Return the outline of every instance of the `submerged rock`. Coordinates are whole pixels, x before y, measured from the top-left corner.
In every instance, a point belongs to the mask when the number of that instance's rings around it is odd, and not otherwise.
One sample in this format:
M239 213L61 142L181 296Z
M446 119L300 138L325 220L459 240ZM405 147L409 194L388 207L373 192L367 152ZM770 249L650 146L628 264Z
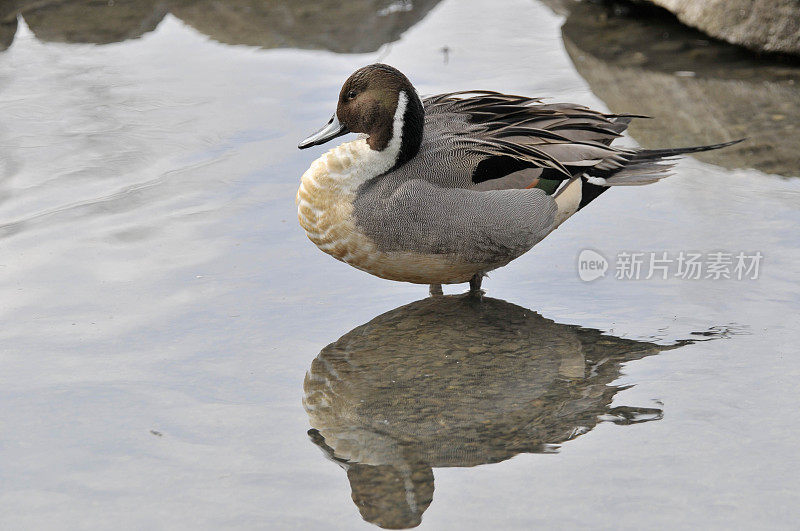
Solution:
M646 148L673 147L721 142L746 137L746 142L721 150L692 155L700 160L732 168L755 168L764 172L789 176L800 176L800 66L786 58L758 57L743 49L708 39L697 31L662 17L634 17L617 16L601 7L585 3L570 4L569 16L562 29L565 46L578 71L586 80L595 94L617 113L638 113L651 116L654 120L638 119L632 122L629 133Z
M711 36L758 51L788 53L800 55L800 2L796 0L646 0L673 13L684 23L699 29Z

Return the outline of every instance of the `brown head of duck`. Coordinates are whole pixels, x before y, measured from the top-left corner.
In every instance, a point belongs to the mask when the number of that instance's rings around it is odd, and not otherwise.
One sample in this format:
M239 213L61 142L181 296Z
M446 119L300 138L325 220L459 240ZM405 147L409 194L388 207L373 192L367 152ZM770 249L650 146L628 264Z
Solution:
M324 127L301 142L298 147L302 149L322 144L350 132L366 134L369 147L376 151L384 151L392 144L399 143L399 150L396 164L399 165L413 157L419 149L422 138L424 115L423 105L415 89L407 77L398 70L388 65L378 63L363 67L352 74L343 85L339 95L336 111Z

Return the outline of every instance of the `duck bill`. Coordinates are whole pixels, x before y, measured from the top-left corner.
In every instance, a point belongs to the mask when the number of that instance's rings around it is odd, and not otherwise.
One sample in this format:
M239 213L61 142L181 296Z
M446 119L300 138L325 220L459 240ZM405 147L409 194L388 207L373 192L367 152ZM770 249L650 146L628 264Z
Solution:
M348 128L340 123L335 113L334 113L329 122L318 131L299 143L298 148L303 149L313 146L319 145L350 132Z

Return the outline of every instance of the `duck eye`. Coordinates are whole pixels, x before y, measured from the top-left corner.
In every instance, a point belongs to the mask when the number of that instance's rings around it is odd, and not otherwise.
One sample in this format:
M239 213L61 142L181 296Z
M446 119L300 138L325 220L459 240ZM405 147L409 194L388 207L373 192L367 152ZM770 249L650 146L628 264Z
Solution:
M356 91L352 90L348 92L346 96L348 100L351 100L355 98L357 94Z

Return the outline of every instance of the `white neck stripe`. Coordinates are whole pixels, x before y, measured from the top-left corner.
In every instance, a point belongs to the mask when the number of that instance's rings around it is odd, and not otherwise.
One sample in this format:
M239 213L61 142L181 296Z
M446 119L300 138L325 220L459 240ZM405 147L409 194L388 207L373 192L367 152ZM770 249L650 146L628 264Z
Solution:
M405 91L400 91L398 95L398 101L396 110L393 119L392 136L386 147L380 151L372 151L373 157L372 167L375 175L384 173L391 169L397 162L400 152L402 144L402 136L404 124L404 117L408 102L408 96Z
M393 124L392 137L386 149L390 149L395 150L396 146L395 157L399 154L402 143L402 136L404 124L405 110L406 112L408 101L408 96L405 91L400 91L398 95L398 101L396 110L393 119Z

